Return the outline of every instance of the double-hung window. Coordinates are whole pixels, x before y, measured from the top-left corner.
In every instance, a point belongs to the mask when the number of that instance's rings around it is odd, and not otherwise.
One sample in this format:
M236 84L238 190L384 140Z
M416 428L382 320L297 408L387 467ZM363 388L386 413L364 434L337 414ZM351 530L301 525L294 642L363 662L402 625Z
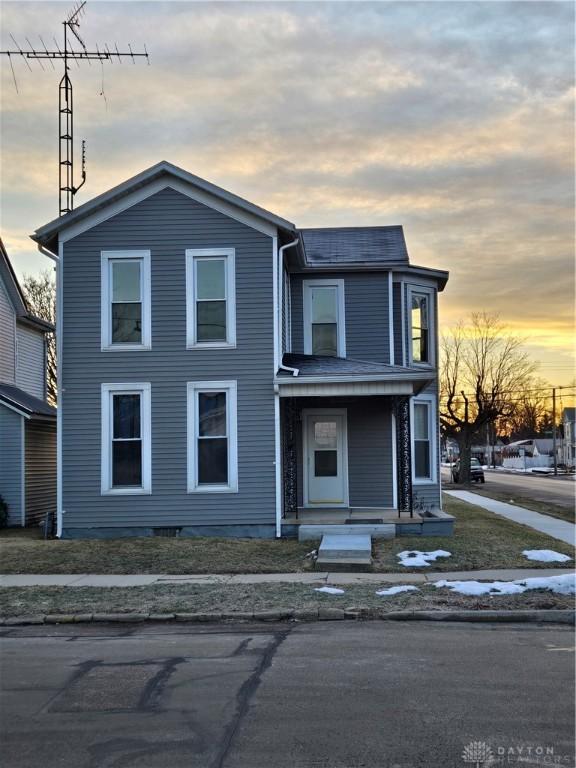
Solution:
M430 316L431 294L414 290L410 292L411 310L411 359L413 363L428 363L432 363L430 343L431 338L430 327Z
M205 347L210 348L233 347L236 343L235 276L235 249L186 249L186 277L187 347Z
M325 356L346 357L344 313L344 280L317 279L319 280L303 280L304 318L304 350L305 354Z
M131 384L116 383L101 385L102 431L102 493L116 493L123 494L151 492L151 421L150 384L146 383Z
M238 488L237 449L237 389L235 380L223 382L188 382L188 492L236 492Z
M150 275L150 251L102 251L101 256L101 349L118 350L134 350L149 349L151 344Z
M436 433L434 419L435 410L434 405L434 397L422 396L412 401L412 445L413 479L415 483L430 483L435 482L436 471L435 466L435 437Z

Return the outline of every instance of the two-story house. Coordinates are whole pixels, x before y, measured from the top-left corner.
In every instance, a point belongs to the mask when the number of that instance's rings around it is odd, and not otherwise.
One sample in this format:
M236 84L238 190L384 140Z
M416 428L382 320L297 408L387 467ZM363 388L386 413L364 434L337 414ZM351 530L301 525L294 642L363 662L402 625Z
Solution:
M31 314L3 244L0 239L0 495L8 508L8 526L21 526L36 524L56 512L56 410L46 402L46 333L55 331L53 326Z
M441 510L437 405L437 293L446 286L447 272L411 265L401 226L298 230L292 223L164 161L41 228L33 236L42 251L57 261L59 381L59 535L66 537L141 535L210 535L270 537L295 534L297 524L309 520L406 519L418 533L419 512Z

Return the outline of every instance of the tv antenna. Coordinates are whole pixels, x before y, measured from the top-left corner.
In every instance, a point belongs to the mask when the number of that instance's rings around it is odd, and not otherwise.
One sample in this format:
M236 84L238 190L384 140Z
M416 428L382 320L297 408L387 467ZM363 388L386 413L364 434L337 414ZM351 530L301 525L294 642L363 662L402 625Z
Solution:
M106 43L101 50L97 45L95 50L89 50L79 34L80 20L85 12L86 0L75 5L63 23L63 48L54 37L55 49L49 50L40 36L42 49L34 49L27 37L28 49L22 49L11 34L10 36L16 48L12 50L1 50L0 54L8 56L16 90L18 91L13 65L12 57L22 57L30 70L30 61L37 61L43 70L42 60L48 60L54 70L54 61L64 61L64 74L59 84L59 214L64 215L73 209L74 196L86 181L85 142L82 140L81 165L81 181L78 186L74 186L74 144L73 121L73 89L69 74L70 62L74 61L79 67L81 61L99 61L120 62L129 57L135 65L137 58L145 57L149 65L148 53L144 45L144 52L135 52L128 43L128 51L120 51L115 43L112 50Z

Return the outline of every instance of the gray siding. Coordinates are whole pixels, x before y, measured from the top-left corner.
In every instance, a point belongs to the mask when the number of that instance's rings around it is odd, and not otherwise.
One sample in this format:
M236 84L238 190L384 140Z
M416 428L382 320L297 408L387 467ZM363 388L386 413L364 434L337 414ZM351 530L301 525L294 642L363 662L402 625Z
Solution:
M55 515L56 509L56 424L52 423L27 421L25 428L25 495L26 525L38 524L49 514Z
M15 379L15 311L2 280L0 276L0 381L7 383L13 384Z
M367 397L354 400L319 398L302 398L299 402L300 408L347 408L349 501L351 507L393 507L393 472L391 418L391 401L383 397ZM303 448L302 421L299 420L297 432L297 467L298 505L303 506Z
M168 188L65 243L63 271L63 449L63 528L75 529L94 526L113 527L249 524L272 524L275 516L273 370L273 304L272 239ZM239 492L235 494L187 494L186 489L186 382L203 380L238 380L238 424ZM148 496L101 496L100 491L100 384L114 382L151 382L152 434L152 494ZM152 319L152 351L104 352L100 351L100 250L132 248L151 249ZM185 248L232 247L236 248L237 349L220 350L185 350Z
M18 526L22 524L22 427L23 417L10 409L0 405L0 494L8 506L8 524L12 526Z
M383 363L390 363L388 295L388 272L358 273L336 273L318 274L317 278L344 279L345 303L346 356L353 359L377 361ZM302 280L307 279L315 279L315 274L291 274L292 308L292 351L297 354L304 352L303 318L303 299Z
M16 385L26 392L40 399L45 399L45 334L17 324L16 336L17 340L17 356Z

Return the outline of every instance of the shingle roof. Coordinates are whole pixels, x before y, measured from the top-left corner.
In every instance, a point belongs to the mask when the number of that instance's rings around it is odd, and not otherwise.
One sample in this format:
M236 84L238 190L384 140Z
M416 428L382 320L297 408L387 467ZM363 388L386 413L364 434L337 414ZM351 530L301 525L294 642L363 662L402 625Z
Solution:
M44 401L25 392L16 386L5 384L0 384L0 402L15 408L19 411L28 416L56 417L56 409Z
M320 228L301 229L307 261L310 265L372 263L408 263L409 259L402 226L360 227Z
M298 378L307 377L324 376L328 377L337 376L347 377L352 376L384 376L389 374L391 378L402 377L410 378L422 377L423 371L419 369L383 364L377 362L363 361L347 358L293 354L283 354L283 364L289 367L299 369L299 374ZM277 375L292 378L290 372L280 370ZM430 374L431 379L434 374Z

